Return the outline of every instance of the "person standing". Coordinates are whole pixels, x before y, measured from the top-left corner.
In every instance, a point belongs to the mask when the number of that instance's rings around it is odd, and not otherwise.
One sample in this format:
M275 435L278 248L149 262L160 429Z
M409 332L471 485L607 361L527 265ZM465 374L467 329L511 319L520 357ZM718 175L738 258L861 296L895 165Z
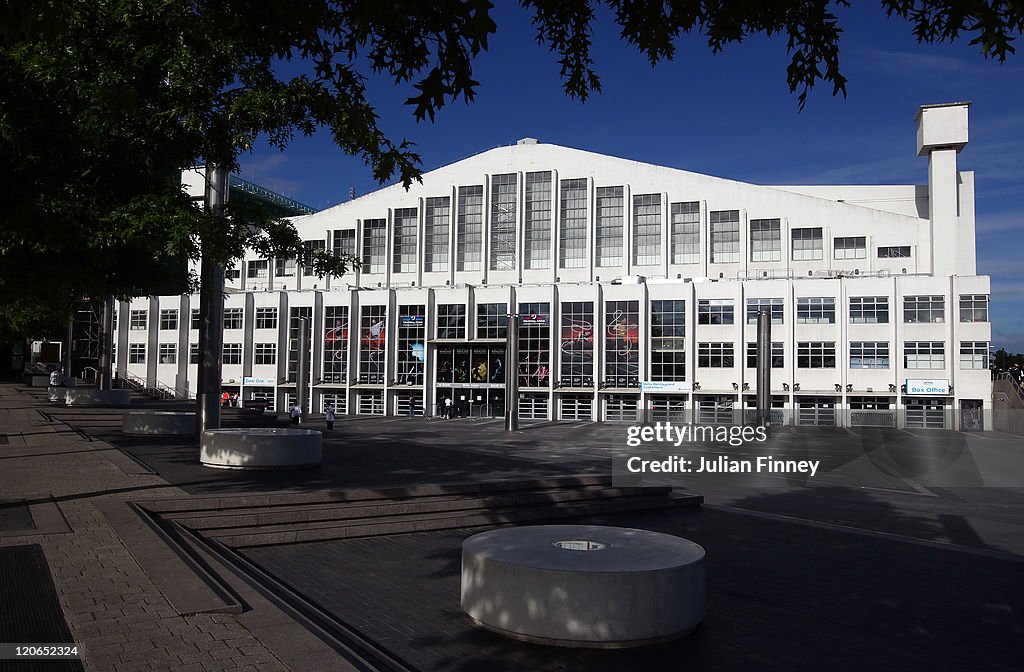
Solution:
M445 418L450 420L453 416L454 403L451 397L447 397L445 400Z
M289 414L291 419L291 425L299 425L301 413L301 409L297 402L293 402L289 410Z
M60 368L56 368L49 374L49 385L53 387L57 387L64 386L66 381L65 376Z
M336 411L335 406L330 402L325 409L325 417L326 425L328 430L333 430L334 423L336 418Z

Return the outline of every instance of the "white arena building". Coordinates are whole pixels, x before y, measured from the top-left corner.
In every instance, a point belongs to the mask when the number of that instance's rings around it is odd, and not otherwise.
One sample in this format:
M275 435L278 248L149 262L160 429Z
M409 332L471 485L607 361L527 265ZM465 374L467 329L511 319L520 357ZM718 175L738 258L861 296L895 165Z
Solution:
M223 389L282 408L295 393L299 317L312 318L311 402L315 413L332 401L341 413L387 415L432 414L448 396L463 416L504 414L505 376L518 372L518 410L522 419L740 421L755 402L755 325L757 311L770 310L773 319L771 393L774 421L804 425L865 425L989 429L989 277L976 274L974 174L957 168L957 156L968 140L968 103L921 106L916 118L918 154L928 159L927 185L760 186L523 139L429 172L408 191L398 184L292 221L309 245L361 257L363 267L341 278L316 278L292 260L246 257L227 273L223 366ZM198 355L198 296L141 297L118 305L115 365L118 374L194 395ZM505 362L505 326L510 313L519 315L518 362ZM186 171L184 183L202 193L202 174Z

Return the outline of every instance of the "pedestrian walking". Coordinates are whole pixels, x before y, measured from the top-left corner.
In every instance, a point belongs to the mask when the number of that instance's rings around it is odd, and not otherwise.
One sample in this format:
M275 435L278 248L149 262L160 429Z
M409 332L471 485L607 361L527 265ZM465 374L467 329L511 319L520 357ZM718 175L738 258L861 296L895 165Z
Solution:
M445 419L451 419L453 416L454 403L451 397L445 399Z
M230 398L229 392L223 391L221 398L221 404L222 408L228 407Z
M233 408L237 407L238 405L239 396L238 393L232 393L230 396L230 406Z
M334 405L329 403L325 410L325 417L326 425L328 430L333 430L334 423L336 418L336 410Z
M300 421L301 409L297 402L293 402L289 410L289 414L291 419L291 425L298 425Z

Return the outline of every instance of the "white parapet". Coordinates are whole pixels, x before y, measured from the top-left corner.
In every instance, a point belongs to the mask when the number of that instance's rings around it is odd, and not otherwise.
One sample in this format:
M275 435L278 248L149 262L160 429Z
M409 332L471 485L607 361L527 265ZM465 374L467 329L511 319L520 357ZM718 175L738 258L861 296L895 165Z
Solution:
M580 525L549 525L492 530L472 536L462 543L461 607L477 623L496 632L519 639L560 646L620 648L660 642L690 633L705 618L705 553L703 547L680 537L636 529Z
M287 428L241 428L203 431L201 442L200 463L208 467L235 469L285 469L318 466L322 460L322 436L319 431Z
M129 406L131 402L131 391L126 389L102 390L94 388L69 388L65 394L65 401L68 406Z
M122 419L122 432L126 434L145 435L188 435L196 432L196 414L192 412L146 411L130 411L123 414Z

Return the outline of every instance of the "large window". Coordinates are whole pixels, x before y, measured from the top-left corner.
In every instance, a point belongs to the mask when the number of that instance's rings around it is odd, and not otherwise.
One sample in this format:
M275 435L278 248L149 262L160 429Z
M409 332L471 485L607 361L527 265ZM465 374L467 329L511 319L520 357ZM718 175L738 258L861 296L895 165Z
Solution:
M623 241L623 223L624 213L623 206L624 190L622 186L616 187L599 187L596 191L596 201L597 221L596 232L597 254L597 267L620 266L624 264Z
M503 385L505 381L505 346L492 344L475 346L447 344L438 346L434 359L436 366L436 381L440 384L469 384L489 383L495 386ZM441 397L447 397L449 393L442 393Z
M714 342L703 342L698 344L698 352L697 363L699 368L730 368L734 367L734 347L733 343Z
M336 230L333 232L332 245L332 252L335 257L351 257L356 255L356 229L345 229L343 230Z
M746 300L746 323L750 325L756 325L758 321L758 314L763 311L770 313L771 324L783 324L784 320L784 298L751 298Z
M224 343L222 353L222 364L227 365L238 365L242 364L242 343Z
M502 339L507 337L508 311L507 303L496 303L492 304L477 304L477 339Z
M178 309L162 309L160 312L160 317L159 328L162 330L176 330L178 327Z
M269 276L269 261L264 259L252 260L247 262L247 279L267 279Z
M910 246L883 246L877 248L877 258L909 258L911 255L911 250Z
M585 266L587 225L587 179L568 179L561 181L560 191L559 244L559 268L581 268Z
M255 310L255 329L276 329L278 322L278 309L275 307L257 307Z
M607 301L605 306L605 381L608 386L622 388L639 386L639 301Z
M750 223L750 242L751 254L750 258L752 262L778 262L782 260L781 226L781 219L752 219Z
M142 343L129 343L128 362L130 364L144 364L146 360L146 344Z
M560 372L559 385L564 386L579 387L593 385L594 368L594 302L562 302L561 307L560 363Z
M516 210L517 196L517 174L494 174L491 179L490 263L490 269L500 271L516 270L516 230L517 214Z
M147 327L147 311L143 310L130 310L130 315L129 326L130 330L145 330Z
M466 339L466 308L464 304L439 304L437 307L437 339Z
M191 309L191 319L190 330L199 330L201 325L200 310L198 309Z
M396 273L408 273L416 271L417 257L418 223L418 213L417 208L399 208L394 211L393 230L393 244L392 251L393 261L392 270Z
M835 299L832 297L799 297L797 300L797 315L796 322L799 324L834 324L836 320L835 305Z
M944 296L938 295L931 296L908 296L904 298L904 323L944 323Z
M196 342L189 345L189 364L201 364L201 358L199 346Z
M529 269L539 269L550 268L552 224L552 198L551 171L527 173L525 177L525 219L524 268Z
M311 328L312 307L304 306L290 307L288 325L287 382L296 382L298 369L300 332L303 320L308 320ZM307 352L306 363L306 374L310 374L311 358ZM312 332L309 338L312 342Z
M547 387L550 383L550 303L519 303L520 322L518 351L519 349L518 374L519 384L523 387Z
M450 197L432 197L426 199L425 210L425 272L441 272L448 271L449 263L450 227Z
M397 328L398 346L395 379L399 385L422 385L424 381L426 340L425 317L425 309L423 305L399 306L399 311Z
M945 369L945 344L941 341L909 341L904 343L904 366L908 369Z
M771 368L784 368L784 342L771 342ZM757 369L757 342L748 342L746 345L746 368Z
M887 324L889 320L889 302L888 297L850 297L850 324Z
M159 364L176 364L177 360L177 344L173 343L161 343L159 346Z
M686 381L685 324L685 300L653 300L651 304L651 381Z
M384 273L386 269L386 249L387 219L365 219L363 223L362 269L363 273Z
M325 383L342 384L346 382L349 346L349 308L345 306L326 306L324 317L324 344L323 377Z
M275 277L279 278L284 277L294 277L296 274L296 269L297 267L295 258L275 258Z
M323 240L307 240L303 242L304 253L303 262L303 275L308 276L313 276L315 272L312 261L314 252L324 252L326 248L326 242Z
M483 208L483 185L478 185L458 187L458 221L456 254L458 271L477 271L482 270Z
M633 264L638 265L655 265L659 263L661 250L661 194L638 194L633 197Z
M960 322L988 322L989 295L985 294L972 294L968 295L960 295L959 299L960 317Z
M225 330L238 329L243 329L243 308L225 308L224 310L223 325Z
M796 261L823 260L823 228L796 228L792 230L792 260Z
M850 341L849 365L850 369L890 369L889 343L872 341Z
M671 259L673 264L693 264L700 263L700 213L699 202L671 203L670 212Z
M277 343L255 343L253 347L253 365L275 365L277 360Z
M698 324L729 325L734 324L734 301L731 299L702 299L698 301Z
M838 260L853 259L866 259L866 237L836 237L833 242L834 252L834 258Z
M989 369L989 343L986 341L960 341L960 356L959 360L961 369Z
M361 306L360 327L359 382L363 384L384 384L386 352L386 306L382 305Z
M835 342L797 342L797 368L809 369L820 368L836 368L836 353Z
M740 216L738 210L729 210L727 211L711 211L709 215L710 237L710 263L737 263L741 261L740 234Z

